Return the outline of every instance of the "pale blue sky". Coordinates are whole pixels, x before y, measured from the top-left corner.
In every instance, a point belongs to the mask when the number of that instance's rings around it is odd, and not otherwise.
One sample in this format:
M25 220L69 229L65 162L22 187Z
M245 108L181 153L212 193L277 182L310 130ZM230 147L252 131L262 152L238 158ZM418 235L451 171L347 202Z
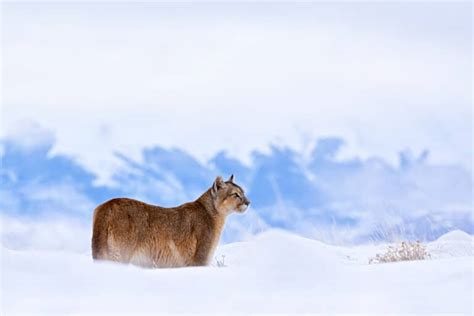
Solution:
M20 129L33 121L52 131L57 140L54 151L74 155L84 165L105 178L116 167L112 152L119 150L137 158L142 148L154 144L185 149L203 161L222 149L245 161L253 149L265 150L270 142L289 146L301 152L310 152L310 141L319 136L336 135L344 138L348 144L341 153L344 157L378 155L395 162L398 151L408 148L418 152L428 147L432 162L461 164L469 169L472 161L472 10L470 3L334 4L311 3L285 4L188 4L29 4L3 4L2 39L3 70L2 135L25 135Z

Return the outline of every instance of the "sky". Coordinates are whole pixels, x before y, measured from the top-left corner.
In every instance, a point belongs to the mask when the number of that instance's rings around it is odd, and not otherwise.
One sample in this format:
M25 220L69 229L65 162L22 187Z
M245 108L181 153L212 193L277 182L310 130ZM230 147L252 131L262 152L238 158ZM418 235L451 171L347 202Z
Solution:
M253 202L248 214L230 218L222 240L236 241L269 228L282 228L309 237L336 243L392 240L398 236L433 240L452 228L472 232L472 3L174 3L2 3L2 87L0 149L2 160L0 200L3 239L27 244L36 240L70 240L69 230L88 235L93 207L112 197L126 196L170 207L193 199L210 186L216 175L234 174Z
M251 4L131 3L100 4L94 3L59 4L4 3L2 23L3 100L2 105L2 137L25 138L24 130L37 123L51 132L56 140L53 152L75 156L80 164L98 174L101 182L106 183L120 163L112 153L119 152L139 159L142 148L155 145L186 150L203 163L222 149L248 164L253 150L268 151L271 143L308 153L317 137L334 136L345 138L347 144L340 152L341 157L378 155L393 163L397 162L399 150L410 149L417 153L429 148L432 162L460 164L471 170L472 154L472 86L471 3L334 4L312 3Z

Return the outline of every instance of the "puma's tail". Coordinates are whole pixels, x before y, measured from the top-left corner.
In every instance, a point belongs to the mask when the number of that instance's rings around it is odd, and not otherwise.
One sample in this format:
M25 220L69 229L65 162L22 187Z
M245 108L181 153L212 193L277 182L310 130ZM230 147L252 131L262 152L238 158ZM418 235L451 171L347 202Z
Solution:
M107 259L108 253L108 209L101 206L97 207L94 211L93 221L92 244L92 257L96 260L100 260Z

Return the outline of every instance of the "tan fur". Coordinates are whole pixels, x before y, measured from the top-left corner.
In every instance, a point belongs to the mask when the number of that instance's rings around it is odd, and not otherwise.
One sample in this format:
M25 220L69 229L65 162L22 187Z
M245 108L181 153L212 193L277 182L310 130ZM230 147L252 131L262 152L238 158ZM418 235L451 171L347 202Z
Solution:
M119 198L110 200L97 207L94 212L93 222L92 253L93 258L97 260L108 260L152 268L157 267L175 267L207 265L210 261L217 245L227 216L234 211L241 212L245 211L249 203L242 189L233 183L233 175L228 181L224 182L221 177L217 178L212 187L196 200L173 208L165 208L144 203L133 199Z

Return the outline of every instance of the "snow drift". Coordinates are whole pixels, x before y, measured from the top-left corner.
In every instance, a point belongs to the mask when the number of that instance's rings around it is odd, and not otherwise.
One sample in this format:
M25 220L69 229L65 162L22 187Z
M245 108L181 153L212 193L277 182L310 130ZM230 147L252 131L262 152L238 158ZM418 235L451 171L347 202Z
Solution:
M431 260L372 265L368 265L368 258L382 251L385 246L336 247L281 231L268 231L248 241L223 245L218 248L215 257L224 263L224 267L213 266L209 267L149 270L131 266L109 263L93 263L89 253L80 252L17 250L2 247L2 314L134 314L205 313L231 314L260 313L417 313L453 313L472 314L472 289L473 240L471 236L459 231L452 232L429 244L428 249L434 255Z

